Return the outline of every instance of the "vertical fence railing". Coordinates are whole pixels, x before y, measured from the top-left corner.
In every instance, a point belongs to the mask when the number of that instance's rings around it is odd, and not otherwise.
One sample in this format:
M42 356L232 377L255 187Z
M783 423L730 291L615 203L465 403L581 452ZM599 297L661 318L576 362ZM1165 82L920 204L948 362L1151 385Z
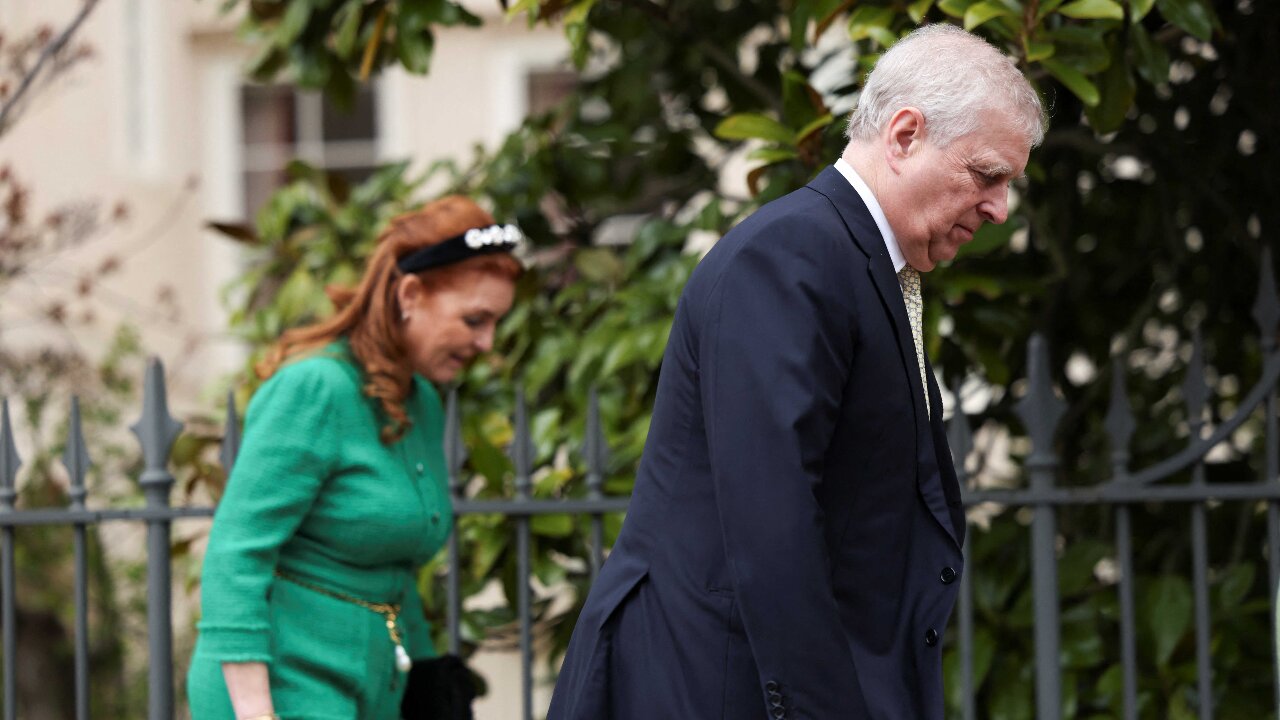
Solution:
M3 634L3 662L4 720L15 720L17 715L16 651L16 587L15 566L14 527L7 524L0 528L0 630ZM5 517L14 513L16 496L16 475L21 465L12 430L8 400L3 398L0 402L0 511Z
M604 435L600 418L598 392L593 387L589 392L588 411L583 451L586 461L587 469L586 482L588 499L598 501L604 499L603 487L605 470L608 460L608 447ZM603 513L593 512L590 516L591 530L589 548L590 577L593 582L597 576L603 561Z
M183 426L169 414L163 367L158 359L149 361L145 377L143 415L132 428L141 445L144 458L144 469L139 481L145 495L146 509L155 513L147 519L147 592L149 685L148 720L169 720L174 714L172 666L173 660L171 601L171 519L163 513L170 507L170 492L175 480L168 468L169 453Z
M1280 362L1280 355L1277 351L1277 335L1280 330L1280 298L1273 273L1270 248L1265 245L1261 255L1259 289L1253 310L1253 316L1259 330L1261 350L1264 358L1270 358L1272 362ZM1262 480L1264 484L1280 484L1280 434L1277 429L1277 388L1273 385L1267 393L1265 403L1265 456ZM1268 504L1267 521L1270 586L1280 592L1280 503L1272 501ZM1273 633L1276 638L1274 657L1277 669L1275 684L1277 714L1280 718L1280 595L1273 593L1272 602Z
M519 637L521 661L522 717L532 718L532 672L533 654L532 643L531 568L531 516L520 516L516 518L518 589ZM535 452L529 425L525 394L520 387L516 396L514 437L511 452L515 475L515 495L518 502L528 502L532 499L531 490Z
M77 720L87 720L89 716L89 656L87 524L83 522L74 522L73 528L74 587L75 639L74 664L75 686L75 711ZM85 511L87 491L84 479L91 464L82 429L79 399L73 396L71 402L71 411L68 439L62 461L69 475L70 493L70 508L74 511Z
M1058 661L1060 642L1056 531L1056 507L1046 500L1033 502L1032 539L1032 570L1036 667L1036 718L1057 718L1061 711L1061 693ZM1016 407L1031 440L1031 453L1026 462L1031 490L1043 494L1053 489L1058 462L1053 446L1054 435L1066 405L1055 395L1050 374L1048 352L1042 337L1034 334L1029 343L1029 383L1027 393Z
M1120 641L1122 676L1122 704L1124 720L1137 720L1137 692L1136 613L1134 593L1134 566L1132 542L1131 504L1119 502L1116 506L1115 544L1119 569L1118 596L1121 611L1120 626ZM1127 395L1124 362L1118 356L1112 362L1112 382L1110 403L1104 426L1110 441L1112 476L1110 481L1113 486L1122 487L1129 479L1129 444L1137 427Z
M462 468L468 456L463 441L456 388L448 396L444 437L444 445L449 493L455 507L463 498ZM446 582L446 605L449 651L456 656L461 651L461 610L459 533L456 522L454 531L450 533L447 543L447 553L449 572Z
M1208 555L1207 520L1205 503L1201 501L1191 504L1192 535L1192 560L1199 716L1203 720L1213 720L1212 672L1209 640ZM1205 380L1202 337L1197 329L1194 335L1192 357L1187 369L1183 390L1187 411L1189 434L1192 443L1200 439L1205 425L1203 416L1208 399L1208 387ZM1204 492L1206 488L1204 463L1202 459L1193 464L1191 486Z

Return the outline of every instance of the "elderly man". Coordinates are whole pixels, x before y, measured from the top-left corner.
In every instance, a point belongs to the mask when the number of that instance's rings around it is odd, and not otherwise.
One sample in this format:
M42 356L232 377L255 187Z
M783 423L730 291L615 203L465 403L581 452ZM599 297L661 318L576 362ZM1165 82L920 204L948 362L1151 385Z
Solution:
M1030 150L1043 138L1043 114L1038 96L1010 60L984 41L947 24L917 29L886 52L871 73L849 125L850 141L841 158L806 187L762 208L725 236L700 263L682 295L664 360L648 441L625 525L577 623L550 709L549 720L767 720L942 720L941 638L956 597L965 521L942 421L942 400L922 349L920 275L953 256L983 223L1006 221L1008 184L1022 173Z

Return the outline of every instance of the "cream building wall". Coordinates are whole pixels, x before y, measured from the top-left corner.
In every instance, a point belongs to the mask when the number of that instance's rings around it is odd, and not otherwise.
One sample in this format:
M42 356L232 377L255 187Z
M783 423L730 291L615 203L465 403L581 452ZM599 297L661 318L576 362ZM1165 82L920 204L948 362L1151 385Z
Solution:
M74 296L76 281L110 257L122 258L121 273L103 278L92 309L98 320L92 325L72 325L71 341L96 355L119 321L137 326L146 348L166 362L175 412L209 409L216 381L241 365L245 351L228 333L218 291L239 272L243 258L236 245L203 228L206 221L244 218L241 87L248 50L235 36L236 20L218 14L222 0L102 0L77 37L91 45L95 55L40 95L12 130L0 138L0 161L35 189L35 212L77 199L96 198L110 206L119 201L129 206L129 221L79 248L56 256L28 280L0 295L0 340L13 347L49 339L35 336L29 318L45 303ZM463 3L486 20L484 28L440 31L430 76L420 78L397 70L385 73L379 90L377 156L384 161L411 159L418 170L443 157L465 162L478 142L491 147L521 122L526 110L528 72L561 67L567 50L559 31L503 20L496 0L473 0ZM475 664L490 680L490 695L477 706L479 720L505 720L519 716L519 664L510 651L480 653ZM11 39L45 23L60 28L77 12L81 0L0 0L0 32ZM534 707L546 708L547 690L541 688ZM191 610L179 601L177 614Z

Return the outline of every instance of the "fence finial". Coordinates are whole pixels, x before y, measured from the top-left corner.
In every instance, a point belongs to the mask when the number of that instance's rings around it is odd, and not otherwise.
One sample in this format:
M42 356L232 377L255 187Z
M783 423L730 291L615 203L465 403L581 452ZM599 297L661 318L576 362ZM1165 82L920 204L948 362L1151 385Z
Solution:
M1260 328L1262 349L1268 354L1275 349L1277 341L1277 333L1280 329L1280 299L1277 292L1276 280L1273 272L1270 248L1264 245L1261 254L1259 288L1253 311L1254 318Z
M0 507L12 509L16 495L15 490L17 473L22 464L14 439L10 417L8 398L0 399Z
M234 391L229 390L227 394L227 410L223 436L219 451L219 459L225 473L229 477L239 452L241 438Z
M92 464L84 438L81 417L79 398L73 395L71 399L71 410L68 439L62 460L69 474L70 486L71 507L75 509L84 509L86 496L85 477Z
M1129 445L1136 428L1136 424L1127 392L1125 377L1125 362L1120 352L1112 360L1111 396L1109 407L1104 422L1104 427L1108 434L1111 446L1111 456L1114 481L1128 476L1128 465L1130 458Z
M182 430L183 425L171 416L168 409L163 366L159 359L154 357L148 362L144 385L144 401L142 417L130 428L141 443L144 456L145 466L140 482L144 486L151 483L171 484L174 480L167 470L167 463L172 445Z
M522 384L516 387L515 423L514 434L510 455L514 465L516 490L521 494L527 494L531 485L531 478L535 457L534 447L529 424L525 393Z
M1066 409L1064 402L1055 394L1050 374L1048 351L1042 334L1034 333L1028 342L1028 389L1026 395L1016 404L1016 412L1022 420L1032 441L1032 451L1030 460L1052 459L1052 445L1057 426Z

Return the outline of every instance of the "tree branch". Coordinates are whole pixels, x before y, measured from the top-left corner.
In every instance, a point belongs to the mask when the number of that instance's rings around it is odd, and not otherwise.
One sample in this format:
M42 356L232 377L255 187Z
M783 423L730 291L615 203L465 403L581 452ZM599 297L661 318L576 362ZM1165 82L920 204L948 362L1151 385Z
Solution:
M64 48L99 3L99 0L86 0L75 17L42 51L35 64L22 78L19 85L12 96L0 107L0 136L6 131L11 121L11 115L49 62Z

